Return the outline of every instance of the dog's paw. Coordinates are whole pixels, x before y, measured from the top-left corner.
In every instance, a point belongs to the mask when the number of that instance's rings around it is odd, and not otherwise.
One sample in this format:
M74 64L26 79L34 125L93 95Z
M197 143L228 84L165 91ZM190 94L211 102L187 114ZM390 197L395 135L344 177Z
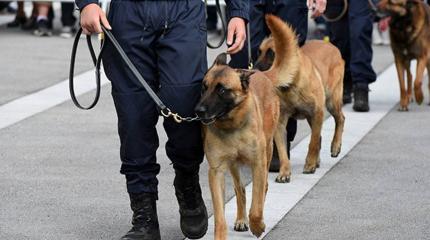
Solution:
M341 144L337 145L339 146L333 146L331 149L331 157L334 158L338 157L339 153L340 155L341 149ZM318 168L319 166L319 162L317 167Z
M400 112L404 112L409 111L408 108L408 106L399 106L398 111Z
M260 237L265 230L265 223L261 220L252 221L252 218L250 221L250 229L253 235L257 236L255 237Z
M247 220L240 219L242 220L236 220L235 224L234 225L234 230L240 232L244 232L249 230L248 225Z
M289 183L290 181L290 175L286 175L280 174L276 177L275 182L280 183Z
M423 100L424 96L423 98L423 93L420 85L419 87L417 86L415 87L414 88L415 98L416 102L418 105L422 104Z
M314 174L316 170L316 166L305 166L303 170L303 174Z

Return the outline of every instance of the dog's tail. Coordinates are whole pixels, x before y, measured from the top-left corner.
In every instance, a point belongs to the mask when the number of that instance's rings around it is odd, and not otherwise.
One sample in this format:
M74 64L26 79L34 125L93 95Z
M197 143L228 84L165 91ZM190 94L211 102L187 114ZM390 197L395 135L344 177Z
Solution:
M283 86L288 87L293 81L298 72L300 67L299 56L299 50L297 38L295 33L293 29L287 24L282 20L274 15L268 14L266 17L266 22L271 32L274 41L275 49L275 57L274 62L271 69L277 77L278 81L276 85L281 87Z

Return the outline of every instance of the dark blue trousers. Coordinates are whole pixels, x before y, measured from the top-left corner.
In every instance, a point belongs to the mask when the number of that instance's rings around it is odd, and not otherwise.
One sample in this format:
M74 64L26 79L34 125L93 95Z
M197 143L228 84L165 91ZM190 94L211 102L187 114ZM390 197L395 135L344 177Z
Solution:
M251 42L252 58L255 62L258 56L258 49L263 40L271 34L265 22L265 14L271 13L281 18L290 24L296 31L299 37L300 45L303 45L307 36L308 22L307 18L308 14L308 10L306 4L306 0L276 0L273 5L271 4L267 4L265 0L250 0L250 26ZM243 49L238 53L231 56L230 66L237 68L247 68L248 64L248 60L247 43L246 43Z
M371 64L373 54L371 36L372 38L373 19L374 17L369 6L368 0L350 0L347 14L339 21L330 23L328 24L328 28L331 42L339 48L346 63L345 76L345 88L351 88L353 84L355 87L367 89L369 84L376 80L376 75ZM327 14L331 16L337 16L341 11L343 7L343 0L331 0L333 1L328 1Z
M265 22L265 14L271 13L281 18L295 28L299 38L299 44L303 45L306 41L308 26L308 10L305 0L279 0L273 1L273 4L268 2L272 0L250 0L250 22L251 46L252 58L254 62L258 57L258 49L263 40L271 34ZM248 68L248 57L247 42L243 49L238 53L231 56L230 66L237 68ZM293 141L297 131L297 121L294 119L289 119L287 127L287 141Z
M183 1L112 1L108 18L111 24L113 33L127 54L145 79L166 105L172 110L184 116L193 116L195 106L200 97L201 83L207 69L206 42L206 28L204 3L196 0L185 0ZM118 129L120 140L121 173L126 176L128 193L157 192L157 175L160 171L160 167L156 160L156 153L159 143L156 127L159 116L159 111L153 101L122 60L111 44L107 43L107 47L103 57L105 71L112 84L112 94L118 118ZM163 125L168 137L166 148L167 155L172 162L174 168L187 172L197 172L203 159L203 152L200 122L178 124L171 119L165 119Z

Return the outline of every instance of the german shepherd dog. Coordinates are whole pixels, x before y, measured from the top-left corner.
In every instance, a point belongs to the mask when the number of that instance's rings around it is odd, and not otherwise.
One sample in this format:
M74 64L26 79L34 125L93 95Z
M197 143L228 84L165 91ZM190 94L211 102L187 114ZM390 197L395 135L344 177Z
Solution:
M390 27L390 31L391 47L394 54L395 60L400 86L400 106L399 111L408 111L408 105L412 98L412 76L410 68L411 59L416 59L417 63L416 78L414 84L414 93L416 102L420 105L423 101L422 83L425 67L430 73L430 9L422 0L381 0L378 6L379 10L387 12L391 16ZM407 79L407 89L405 82L405 70ZM430 91L430 83L429 88Z
M334 136L331 145L331 157L337 157L341 150L342 136L345 118L342 109L344 62L338 49L331 44L323 41L309 41L302 48L298 47L297 38L291 27L275 16L267 15L266 22L273 35L263 41L260 47L260 54L255 67L263 71L270 78L277 76L278 80L276 84L277 92L281 99L281 111L280 126L285 125L289 117L297 119L306 119L311 127L312 133L303 173L312 175L319 166L320 138L325 106L334 118L336 124ZM291 171L288 155L281 155L280 160L281 167L277 182L285 182L284 179L289 179ZM285 137L285 128L283 128L282 133ZM287 49L280 52L279 49Z
M215 223L215 240L223 240L227 238L227 227L224 212L224 175L228 168L232 176L237 200L237 215L234 227L235 231L248 231L248 219L246 215L246 203L245 188L241 182L239 166L245 164L251 167L253 181L251 206L249 214L249 227L252 233L258 237L265 231L265 224L263 220L263 211L266 193L268 188L267 177L273 149L273 141L276 131L279 117L280 105L272 80L267 78L264 74L258 71L235 69L228 67L225 54L220 54L204 77L202 91L202 97L195 110L197 115L202 119L203 124L204 150L209 163L209 181L213 204ZM285 141L279 144L285 147Z

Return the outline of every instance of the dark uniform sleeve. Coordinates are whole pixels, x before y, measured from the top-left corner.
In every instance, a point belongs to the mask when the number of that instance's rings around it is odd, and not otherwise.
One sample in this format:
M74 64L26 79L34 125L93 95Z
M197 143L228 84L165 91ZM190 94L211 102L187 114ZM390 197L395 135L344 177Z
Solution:
M81 10L86 6L92 3L94 3L98 4L98 0L75 0L75 2L76 4L79 9L80 10Z
M225 0L225 1L227 5L227 18L230 19L234 17L239 17L243 19L247 22L248 22L249 18L249 0Z

